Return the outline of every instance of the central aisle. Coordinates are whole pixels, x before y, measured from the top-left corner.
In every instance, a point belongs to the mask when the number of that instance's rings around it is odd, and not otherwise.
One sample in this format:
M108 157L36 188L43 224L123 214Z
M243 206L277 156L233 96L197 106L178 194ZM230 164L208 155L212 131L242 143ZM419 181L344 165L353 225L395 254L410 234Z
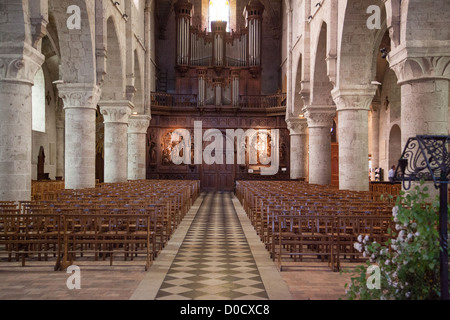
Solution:
M239 203L232 193L226 192L203 193L183 221L166 248L162 252L149 270L148 275L142 282L133 295L132 299L177 300L230 300L241 299L248 300L291 299L291 295L274 264L270 259L267 251L262 244Z
M213 299L247 299L251 300L262 299L269 299L244 233L231 200L230 193L216 192L206 195L177 255L155 299L167 299L171 300L190 299L208 300Z

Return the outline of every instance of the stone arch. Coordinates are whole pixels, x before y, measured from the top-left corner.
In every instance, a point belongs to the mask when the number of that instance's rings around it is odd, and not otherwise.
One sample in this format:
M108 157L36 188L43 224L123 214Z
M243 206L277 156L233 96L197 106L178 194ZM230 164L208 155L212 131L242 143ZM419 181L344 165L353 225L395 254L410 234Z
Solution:
M316 41L315 49L312 55L311 63L314 67L311 78L311 105L329 106L334 104L331 95L331 93L333 86L328 77L327 58L327 41L328 31L326 21L321 23L320 31Z
M293 103L291 112L292 116L297 117L303 114L303 110L304 102L301 95L303 76L303 55L301 54L300 53L297 66L295 70L296 70L294 81L293 95L294 95L293 99Z
M378 48L381 41L386 30L386 12L382 0L348 0L346 5L345 12L341 19L342 29L339 39L338 48L338 61L336 87L343 88L354 86L369 86L375 78L376 64L376 54L378 54ZM381 10L380 14L381 24L381 29L368 29L367 22L370 16L366 9L373 5L378 6Z
M108 100L124 100L125 96L125 75L122 50L121 42L120 40L116 22L113 15L107 19L106 25L107 31L107 43L106 48L107 54L106 69L106 73L102 87L102 96L101 100L105 101Z
M80 29L69 29L67 26L67 19L71 16L66 12L69 6L74 4L73 1L63 0L49 0L49 13L51 22L54 22L55 27L53 31L55 34L54 38L58 38L61 59L60 68L60 79L67 83L89 83L96 84L95 51L95 26L93 22L95 13L94 2L90 1L77 1L76 4L80 9L81 19Z
M388 169L393 165L397 165L398 161L400 158L402 153L401 142L401 131L400 127L396 124L394 124L391 128L389 136L389 161L388 165L389 165Z

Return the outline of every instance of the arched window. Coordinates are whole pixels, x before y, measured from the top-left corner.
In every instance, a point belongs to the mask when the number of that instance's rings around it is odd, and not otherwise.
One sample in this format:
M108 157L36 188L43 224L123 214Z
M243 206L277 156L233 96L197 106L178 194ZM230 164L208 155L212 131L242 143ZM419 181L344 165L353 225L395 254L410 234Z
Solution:
M212 21L226 21L227 23L227 33L230 29L230 5L228 0L210 0L209 3L209 29L210 31Z
M45 120L46 99L45 96L45 82L44 73L41 67L36 74L34 80L34 85L32 88L32 130L37 131L44 132L46 131Z

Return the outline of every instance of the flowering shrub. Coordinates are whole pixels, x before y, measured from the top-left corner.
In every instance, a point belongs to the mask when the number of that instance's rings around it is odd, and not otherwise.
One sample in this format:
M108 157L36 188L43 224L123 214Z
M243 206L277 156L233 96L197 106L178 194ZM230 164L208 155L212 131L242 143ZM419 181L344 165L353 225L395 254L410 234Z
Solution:
M409 299L414 300L439 299L440 293L440 281L439 254L440 250L438 226L439 222L439 198L432 202L427 202L428 190L422 183L409 193L402 192L400 197L398 197L392 213L395 224L395 230L390 230L391 240L384 244L372 242L366 237L358 236L358 242L353 246L368 259L365 266L359 266L353 271L358 275L350 279L351 283L346 285L346 299L376 300L394 300ZM372 287L367 271L370 266L377 266L379 270L379 289Z

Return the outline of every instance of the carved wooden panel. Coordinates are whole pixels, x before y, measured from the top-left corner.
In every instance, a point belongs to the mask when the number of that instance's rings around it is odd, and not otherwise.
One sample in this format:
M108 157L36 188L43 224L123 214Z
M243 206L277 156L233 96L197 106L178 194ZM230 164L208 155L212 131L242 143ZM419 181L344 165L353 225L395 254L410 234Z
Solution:
M249 169L253 169L259 172L262 164L250 165L248 155L246 157L246 163L240 166L236 161L236 154L238 147L234 147L234 163L226 163L226 149L223 156L224 164L194 164L194 121L201 121L202 127L202 136L207 129L218 129L224 134L224 148L226 147L225 140L226 129L241 129L245 131L249 129L263 129L270 130L279 129L279 160L280 171L275 175L270 177L257 175L252 175L251 179L278 180L289 178L289 156L290 136L283 116L262 116L224 115L220 114L200 116L191 114L182 116L175 114L171 115L153 115L147 135L147 179L200 179L202 191L233 191L235 180L246 175ZM170 158L172 148L178 143L171 143L171 133L177 129L187 129L191 134L191 164L185 164L175 165ZM206 140L201 148L202 156L204 150L211 142ZM287 168L282 173L281 168Z

